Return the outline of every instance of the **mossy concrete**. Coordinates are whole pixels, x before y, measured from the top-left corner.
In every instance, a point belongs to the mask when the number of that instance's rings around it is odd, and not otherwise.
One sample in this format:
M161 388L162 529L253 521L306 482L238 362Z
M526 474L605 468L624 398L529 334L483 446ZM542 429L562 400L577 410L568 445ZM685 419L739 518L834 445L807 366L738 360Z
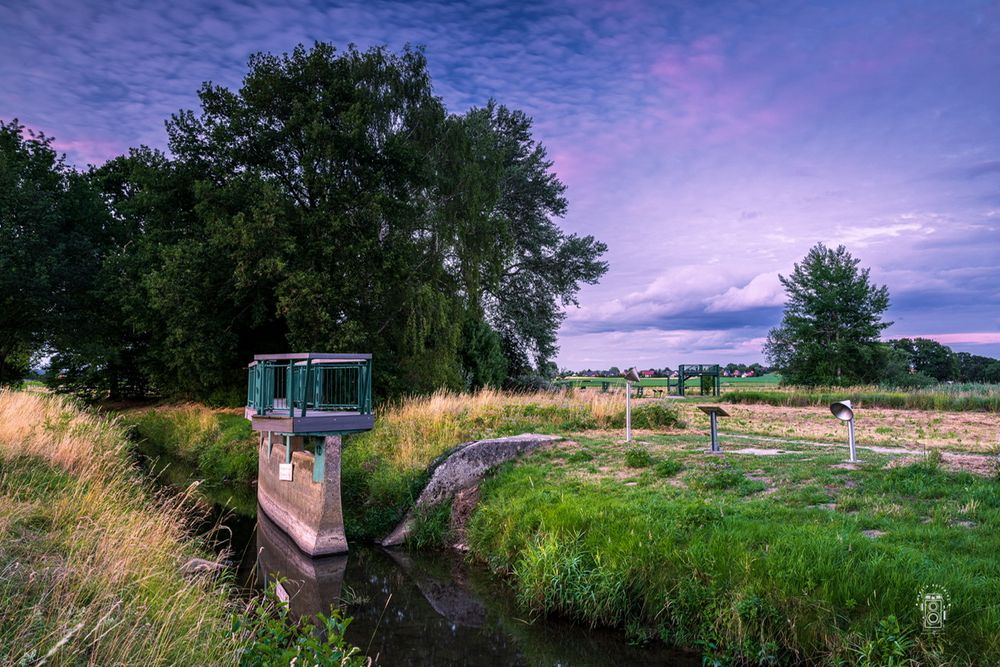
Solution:
M488 471L500 464L545 445L563 439L559 436L532 434L524 434L515 436L468 442L458 446L435 462L431 479L419 496L414 506L390 534L380 541L383 546L398 546L407 540L415 525L417 511L431 507L451 499L460 492L477 484Z
M344 527L341 499L341 436L325 436L325 462L323 480L318 482L313 481L314 455L303 448L303 437L289 437L293 473L291 481L279 481L279 466L286 461L286 446L283 437L263 433L259 443L258 485L257 496L260 507L269 518L294 541L298 548L310 556L321 556L348 552L348 548ZM268 438L274 439L269 447Z

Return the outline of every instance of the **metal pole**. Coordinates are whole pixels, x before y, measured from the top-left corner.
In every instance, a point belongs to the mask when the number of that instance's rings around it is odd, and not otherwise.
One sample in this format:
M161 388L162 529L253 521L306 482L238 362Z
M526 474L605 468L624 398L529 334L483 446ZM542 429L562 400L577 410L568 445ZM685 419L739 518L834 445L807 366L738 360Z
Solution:
M850 457L850 463L858 463L856 451L854 422L853 418L848 421L849 431Z
M626 442L631 442L631 407L630 403L631 391L631 383L626 380Z
M721 450L718 439L717 420L717 416L715 412L711 412L710 417L711 443L711 452L720 452Z

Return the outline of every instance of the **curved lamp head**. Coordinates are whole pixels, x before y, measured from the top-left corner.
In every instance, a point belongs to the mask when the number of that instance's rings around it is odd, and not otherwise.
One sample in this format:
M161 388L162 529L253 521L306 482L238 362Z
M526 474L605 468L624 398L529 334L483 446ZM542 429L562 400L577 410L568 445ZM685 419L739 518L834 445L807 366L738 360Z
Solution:
M854 413L851 402L850 400L836 401L830 405L830 409L833 415L839 419L845 421L851 421L854 417Z
M633 382L638 382L640 379L637 371L634 366L623 373L623 377L628 381Z

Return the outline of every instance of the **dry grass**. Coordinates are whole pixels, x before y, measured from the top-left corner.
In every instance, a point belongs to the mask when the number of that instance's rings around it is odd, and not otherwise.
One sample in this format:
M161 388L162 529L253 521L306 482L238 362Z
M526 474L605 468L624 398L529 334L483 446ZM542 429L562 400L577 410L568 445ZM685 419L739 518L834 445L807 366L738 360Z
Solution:
M230 631L225 591L211 580L183 578L177 567L197 552L185 536L184 514L189 509L183 497L153 502L130 466L121 429L116 424L84 412L63 398L35 393L1 392L0 402L0 563L0 663L121 665L224 664L235 662L239 646Z
M519 424L541 428L569 424L592 428L608 428L623 411L622 396L611 393L557 393L545 392L513 394L485 388L477 393L455 393L440 391L425 397L410 397L383 407L379 412L374 438L387 434L393 446L385 454L398 466L405 469L422 469L442 453L467 439L513 432Z
M857 436L859 444L893 446L914 449L940 449L981 453L1000 452L1000 433L997 429L997 414L987 412L959 412L873 408L863 408L856 411ZM806 407L794 407L757 404L723 405L731 416L720 420L720 429L724 432L842 443L846 440L846 426L833 417L826 406ZM708 429L708 417L699 411L694 403L677 403L687 421L699 429Z

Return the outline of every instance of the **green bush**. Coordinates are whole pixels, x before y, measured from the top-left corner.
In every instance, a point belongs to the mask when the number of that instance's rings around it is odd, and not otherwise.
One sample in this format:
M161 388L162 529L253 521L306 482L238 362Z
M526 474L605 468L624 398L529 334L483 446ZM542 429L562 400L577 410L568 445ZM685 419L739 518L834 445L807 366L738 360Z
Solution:
M676 406L665 401L655 401L657 402L641 403L632 409L632 427L642 429L653 429L684 428L685 425ZM619 428L625 426L626 416L624 409L612 421L612 426Z
M633 445L626 450L625 457L626 464L630 467L637 468L647 467L653 464L653 458L647 450L642 445Z
M682 470L684 466L681 462L674 459L666 459L656 464L655 469L658 476L665 477L672 477Z
M240 653L239 667L271 667L277 665L308 665L314 667L359 667L370 664L359 648L349 645L343 637L351 620L343 618L339 610L332 607L329 615L319 614L314 618L294 618L288 607L276 597L276 582L270 584L265 594L255 599L246 611L233 616L233 634L246 640L246 648Z

